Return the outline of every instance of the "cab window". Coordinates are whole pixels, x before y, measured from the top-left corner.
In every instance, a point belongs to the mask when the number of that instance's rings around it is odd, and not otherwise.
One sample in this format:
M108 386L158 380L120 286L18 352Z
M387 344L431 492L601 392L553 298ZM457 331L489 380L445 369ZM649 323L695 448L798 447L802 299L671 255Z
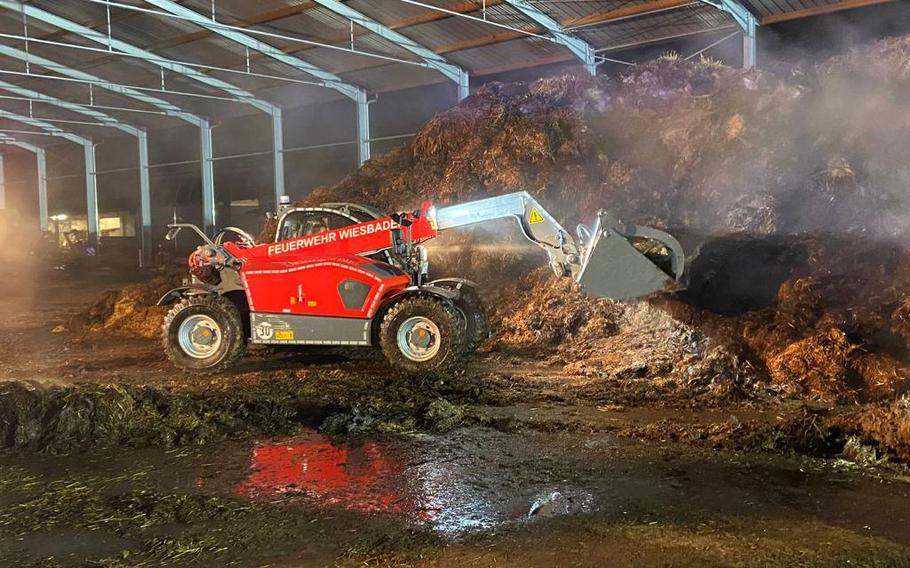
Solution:
M340 214L328 211L310 210L289 212L284 218L277 237L280 241L312 235L328 230L333 230L357 223Z

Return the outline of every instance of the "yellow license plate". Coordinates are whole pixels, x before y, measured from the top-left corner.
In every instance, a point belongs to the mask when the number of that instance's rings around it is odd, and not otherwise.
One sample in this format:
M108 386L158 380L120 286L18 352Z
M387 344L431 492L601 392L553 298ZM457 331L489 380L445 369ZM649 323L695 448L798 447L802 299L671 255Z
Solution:
M285 341L290 340L294 340L294 330L276 330L275 335L276 340L283 340Z

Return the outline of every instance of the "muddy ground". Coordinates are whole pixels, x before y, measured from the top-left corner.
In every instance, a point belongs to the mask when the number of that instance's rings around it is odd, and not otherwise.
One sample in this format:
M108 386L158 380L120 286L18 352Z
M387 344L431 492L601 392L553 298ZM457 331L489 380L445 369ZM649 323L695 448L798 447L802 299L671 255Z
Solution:
M227 374L201 379L176 371L165 361L155 336L163 312L151 304L172 283L168 274L136 287L132 270L54 272L57 261L28 254L0 266L0 566L309 566L313 565L520 566L910 566L907 522L910 451L910 234L907 230L907 101L910 36L855 49L822 64L743 71L668 55L610 77L571 73L527 83L488 84L420 129L412 142L372 161L336 185L311 192L306 203L356 201L395 211L431 198L438 206L526 189L569 226L602 206L623 219L690 235L687 292L637 303L593 302L569 283L554 283L526 265L540 266L503 227L438 239L431 255L439 276L464 275L493 286L481 291L497 334L455 374L417 380L396 375L371 351L256 349Z
M718 394L711 386L645 380L633 368L604 378L571 372L554 354L492 349L474 356L461 374L418 381L394 375L372 352L256 351L229 373L203 380L178 372L167 363L156 340L73 330L72 317L112 287L125 286L132 278L109 274L88 280L48 271L24 290L9 290L0 300L4 320L0 327L0 507L0 566L318 566L327 565L462 566L781 566L902 566L910 564L910 477L906 469L835 425L852 407L811 406L756 386Z

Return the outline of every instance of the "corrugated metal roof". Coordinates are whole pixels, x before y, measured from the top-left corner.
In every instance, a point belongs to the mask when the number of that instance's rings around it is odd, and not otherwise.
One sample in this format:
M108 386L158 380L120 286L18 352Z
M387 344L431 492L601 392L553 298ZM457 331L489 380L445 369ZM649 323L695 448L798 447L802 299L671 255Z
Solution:
M841 0L749 0L747 3L749 8L755 13L761 17L774 16L818 7L838 4Z
M497 29L481 22L454 17L446 19L404 28L398 31L404 35L423 45L435 50L451 44L468 41L473 39L485 37L496 33Z
M96 20L104 20L106 13L106 8L99 4L93 4L82 2L62 2L58 0L34 0L29 3L34 6L81 24L86 25Z
M142 47L151 46L182 34L196 32L200 29L189 21L173 18L165 19L153 14L135 13L135 15L116 22L112 22L112 36ZM106 32L106 24L98 31Z
M306 0L215 0L215 16L218 21L244 27L252 36L322 69L340 75L347 81L372 91L385 91L445 80L439 72L426 68L420 58L394 42L361 27L325 8ZM426 7L397 0L347 0L346 4L475 74L532 66L540 63L573 58L567 49L547 35L532 19L502 0L422 0ZM535 7L567 27L584 21L585 25L571 32L600 51L644 45L684 36L728 28L736 24L726 13L696 1L654 5L654 13L638 13L654 0L531 0ZM185 20L111 7L113 36L173 60L245 70L247 49ZM32 43L31 51L73 67L83 67L110 80L132 85L154 86L161 79L157 65L135 59ZM308 101L340 96L334 91L281 80L208 70L210 74L276 102ZM107 11L104 5L85 1L33 0L30 4L100 31L107 30ZM779 16L804 10L835 5L844 0L742 0L758 18ZM310 80L314 77L277 61L252 52L249 66L253 72L299 80ZM28 36L99 48L97 44L30 18ZM189 92L225 95L217 90L168 71L165 83ZM0 33L23 35L22 17L10 12L0 12ZM184 0L181 5L211 17L212 0ZM257 35L258 30L310 41L331 44L336 48L321 47L287 39ZM184 107L206 108L206 103L170 95L161 95ZM83 95L81 84L54 84L54 91ZM21 61L1 60L6 69L22 69ZM118 0L133 5L154 9L140 0ZM21 47L22 40L0 38L0 42ZM460 13L455 15L432 9L433 5ZM352 30L354 48L364 53L350 52Z
M292 6L306 5L310 4L305 0L216 0L215 5L215 16L219 21L230 22L237 20L247 20L258 14L266 13ZM185 7L210 16L212 11L212 0L186 0L180 3Z
M390 2L387 0L349 0L347 5L379 22L387 25L393 22L407 18L411 18L425 14L429 11L424 8L403 2Z
M643 15L639 17L597 26L586 27L575 32L577 36L597 47L602 48L631 45L637 43L648 43L665 38L670 38L719 28L735 24L731 17L709 6L686 6L652 15Z
M587 16L591 14L613 10L625 6L634 5L636 2L622 1L600 1L592 0L587 2L552 2L536 3L539 8L558 21L562 21L574 19Z
M466 68L479 71L494 67L502 67L517 64L523 61L531 61L541 59L548 59L565 51L563 47L552 42L533 38L507 41L496 45L496 59L490 59L490 47L481 47L459 51L448 54L450 59Z
M420 67L407 66L398 64L391 64L379 66L372 66L343 74L344 78L373 91L385 91L401 89L434 82L440 80L440 74L435 71Z

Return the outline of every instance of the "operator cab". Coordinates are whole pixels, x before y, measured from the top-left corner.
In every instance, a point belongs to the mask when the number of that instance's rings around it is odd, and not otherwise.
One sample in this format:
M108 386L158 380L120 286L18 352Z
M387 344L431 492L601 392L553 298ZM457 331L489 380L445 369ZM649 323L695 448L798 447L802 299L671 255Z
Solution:
M321 208L309 208L290 211L281 218L276 241L282 241L312 235L325 231L337 229L361 222L351 216L327 209Z
M383 218L385 214L373 208L345 203L327 203L318 207L300 208L288 208L284 210L279 218L275 241L280 241L307 236L326 230L333 230L351 225Z
M288 208L284 210L279 218L276 234L276 242L309 236L325 231L338 229L352 225L384 218L386 215L378 210L364 206L346 203L326 203L318 207L298 208ZM390 264L397 265L392 256L387 250L368 256L369 258Z

